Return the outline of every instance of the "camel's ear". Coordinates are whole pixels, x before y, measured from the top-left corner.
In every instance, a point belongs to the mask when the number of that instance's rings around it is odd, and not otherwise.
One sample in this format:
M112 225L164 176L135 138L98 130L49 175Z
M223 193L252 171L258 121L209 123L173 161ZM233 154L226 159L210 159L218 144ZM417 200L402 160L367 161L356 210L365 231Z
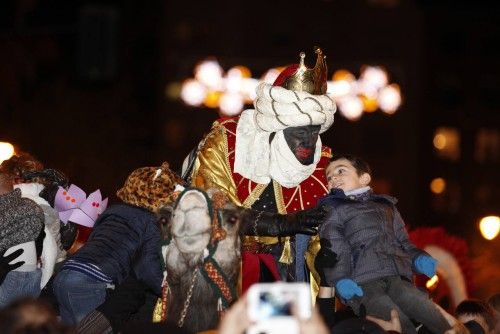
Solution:
M171 218L173 214L173 206L171 205L165 205L160 208L158 212L158 217L157 224L160 229L162 237L163 240L167 240L170 236Z

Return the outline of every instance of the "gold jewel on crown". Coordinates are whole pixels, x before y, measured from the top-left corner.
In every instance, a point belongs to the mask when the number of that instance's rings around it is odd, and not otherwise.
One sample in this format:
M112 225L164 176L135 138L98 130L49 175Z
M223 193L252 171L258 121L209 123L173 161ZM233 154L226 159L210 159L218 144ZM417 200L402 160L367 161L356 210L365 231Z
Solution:
M285 80L281 87L295 91L303 91L315 95L322 95L326 93L327 87L327 66L325 60L326 56L322 52L321 48L316 46L314 50L317 55L316 63L313 69L307 68L304 63L305 55L304 51L300 53L300 63L297 71Z

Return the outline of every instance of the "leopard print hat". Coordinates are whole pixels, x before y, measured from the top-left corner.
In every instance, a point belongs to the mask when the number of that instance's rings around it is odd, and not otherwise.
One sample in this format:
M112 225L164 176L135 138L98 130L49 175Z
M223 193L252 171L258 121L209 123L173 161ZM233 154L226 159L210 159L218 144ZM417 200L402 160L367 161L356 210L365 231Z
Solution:
M156 213L162 206L171 203L175 200L174 188L178 185L183 185L183 180L171 170L167 162L163 162L162 167L144 167L136 169L129 175L122 188L117 191L117 196L125 203L141 207Z

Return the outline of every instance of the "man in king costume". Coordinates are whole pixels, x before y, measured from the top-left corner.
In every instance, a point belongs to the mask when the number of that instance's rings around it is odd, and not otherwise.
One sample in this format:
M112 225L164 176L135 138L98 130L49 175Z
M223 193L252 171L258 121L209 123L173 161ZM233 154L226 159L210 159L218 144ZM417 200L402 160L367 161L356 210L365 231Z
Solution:
M242 256L242 290L244 291L253 283L279 280L290 281L310 281L309 267L317 283L318 278L313 266L314 257L320 247L316 236L312 237L302 234L291 235L266 236L257 229L264 212L286 214L315 207L319 199L327 193L325 169L331 156L331 149L322 145L319 135L325 131L333 124L336 105L326 94L327 68L322 50L316 47L317 60L314 68L310 69L304 65L305 54L301 53L300 63L289 66L280 74L273 84L261 83L257 88L257 97L254 103L254 109L244 110L239 117L223 118L216 121L211 130L201 142L194 158L185 168L193 186L204 189L217 188L224 191L234 204L255 210L254 233L244 238Z

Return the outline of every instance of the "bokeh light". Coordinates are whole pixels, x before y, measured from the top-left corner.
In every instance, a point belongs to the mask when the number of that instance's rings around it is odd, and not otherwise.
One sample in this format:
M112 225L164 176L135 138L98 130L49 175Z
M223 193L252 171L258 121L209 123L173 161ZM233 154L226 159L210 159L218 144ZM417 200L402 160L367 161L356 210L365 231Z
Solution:
M252 78L250 69L242 65L238 65L231 68L226 73L215 59L208 59L199 63L195 68L195 77L185 81L180 90L180 97L187 104L191 106L205 106L212 109L219 108L222 115L229 116L238 115L243 109L245 104L252 104L256 97L256 88L261 80L271 85L285 68L283 67L271 68L263 74L260 80ZM346 118L352 121L360 119L364 112L371 113L380 110L387 114L393 114L400 107L402 100L400 89L397 84L388 84L388 74L382 66L366 66L361 67L361 76L357 80L355 75L346 69L340 69L334 72L331 81L327 81L327 94L336 102L339 112ZM166 89L166 97L173 98L179 94L179 88L174 85L168 85Z
M378 100L380 108L382 111L388 114L394 114L401 104L402 100L399 86L396 84L392 84L384 88L383 87L379 93Z
M356 97L349 96L344 98L339 101L339 109L342 115L348 119L353 121L358 119L362 116L363 112L363 104L360 98Z
M280 72L278 69L274 68L269 70L263 75L262 80L263 81L270 84L274 83L274 82L278 76L279 76Z
M439 177L432 180L430 184L430 190L435 194L439 194L443 193L446 189L446 181L442 178Z
M184 102L189 105L194 106L200 106L204 101L207 93L207 89L201 83L196 80L192 79L188 79L183 83L181 91L181 97Z
M450 160L455 161L459 159L461 154L460 143L460 133L457 128L449 127L438 127L434 133L433 141L433 145L436 149L435 153L441 158Z
M244 103L242 97L238 94L223 94L220 99L220 109L222 114L226 116L234 116L239 114L242 110L244 106Z
M376 66L367 66L362 68L361 72L360 81L365 82L365 83L378 89L385 87L388 83L388 76L386 72L382 67Z
M375 112L378 108L378 102L376 98L370 97L365 95L361 95L360 97L362 101L363 105L364 111L369 113L371 112Z
M351 94L352 90L352 83L346 80L341 80L337 81L331 81L327 82L327 93L333 97L334 99L338 99L348 95Z
M219 105L219 101L221 96L221 92L217 91L209 91L206 95L204 101L204 105L209 108L217 108Z
M256 97L256 89L259 83L260 82L256 79L252 78L246 78L243 80L242 89L241 91L244 96L246 104L247 103L251 103Z
M243 86L243 82L244 78L242 76L232 75L230 77L229 73L228 75L225 79L225 87L227 92L232 93L237 93L241 91Z
M241 65L239 65L232 68L227 72L227 77L236 76L244 78L249 78L251 77L251 73L250 69L245 66Z
M195 78L200 82L206 86L212 89L218 89L221 84L223 71L221 67L217 61L213 60L205 60L198 64L195 69Z
M492 240L497 237L500 231L500 217L496 216L486 216L488 217L484 217L480 220L479 227L480 231L483 237L488 240Z
M426 283L426 287L427 289L431 290L436 287L439 282L439 279L437 275L435 275L429 279Z
M338 69L340 70L335 71L332 77L332 80L335 81L343 81L352 82L356 80L354 75L350 72L348 70L342 69Z
M0 142L0 163L1 163L5 160L9 159L13 156L15 152L14 147L11 143L5 142Z
M171 100L175 100L179 98L181 96L182 86L179 82L171 82L166 86L165 93L166 97Z
M446 137L445 135L441 133L437 133L434 137L433 142L434 147L439 150L441 150L445 148L446 146Z

